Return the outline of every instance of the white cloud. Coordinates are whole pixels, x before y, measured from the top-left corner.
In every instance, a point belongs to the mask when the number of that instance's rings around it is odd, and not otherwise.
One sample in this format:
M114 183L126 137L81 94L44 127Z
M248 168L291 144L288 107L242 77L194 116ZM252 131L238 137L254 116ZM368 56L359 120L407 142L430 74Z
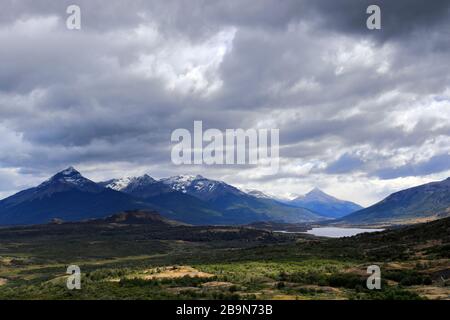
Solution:
M233 39L236 31L234 27L217 33L211 37L200 43L192 43L187 39L177 39L169 41L166 39L159 39L158 45L153 48L151 53L145 53L141 54L138 61L130 67L132 71L138 74L142 74L149 78L156 78L163 79L168 90L178 92L184 94L198 94L205 96L211 94L220 89L222 82L218 73L218 69L224 57L232 48ZM154 39L159 38L155 35ZM141 29L138 34L142 33Z

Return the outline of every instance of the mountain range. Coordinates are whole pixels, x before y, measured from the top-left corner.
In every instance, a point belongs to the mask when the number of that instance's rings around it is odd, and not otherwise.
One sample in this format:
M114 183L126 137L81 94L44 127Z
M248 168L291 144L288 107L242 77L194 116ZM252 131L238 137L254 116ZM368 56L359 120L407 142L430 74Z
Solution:
M282 203L272 199L261 199L248 194L222 181L210 180L200 176L179 176L158 180L146 175L138 177L115 179L98 183L92 181L84 177L75 169L71 167L58 173L38 186L20 192L0 201L0 225L10 225L46 223L54 219L66 221L75 221L100 218L122 211L141 209L149 209L157 211L167 218L186 223L202 225L209 224L245 224L260 221L275 221L291 223L308 222L322 220L326 218L310 210Z
M194 224L244 224L259 221L276 221L292 223L317 221L327 218L321 215L304 208L292 206L273 199L263 199L244 192L222 181L208 179L202 176L179 175L158 180L149 177L125 178L101 182L100 185L125 193L154 205L165 215L172 219Z
M167 219L195 225L238 225L262 222L287 223L307 223L316 222L341 225L385 225L406 224L428 221L450 216L450 178L439 182L435 182L396 192L378 203L365 209L354 203L337 199L318 189L314 189L305 195L289 201L276 199L256 190L245 192L222 181L212 180L199 175L195 176L181 175L157 180L148 175L110 180L98 183L84 177L75 169L71 167L56 174L36 187L24 190L0 201L0 225L40 224L52 221L78 221L103 218L115 213L133 210L149 210L159 213Z

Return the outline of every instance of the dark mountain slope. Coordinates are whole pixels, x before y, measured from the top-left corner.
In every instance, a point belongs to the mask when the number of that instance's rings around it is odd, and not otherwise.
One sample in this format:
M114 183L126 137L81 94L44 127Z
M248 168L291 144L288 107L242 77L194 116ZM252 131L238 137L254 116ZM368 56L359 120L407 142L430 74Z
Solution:
M450 178L439 182L434 182L403 190L392 194L383 200L374 205L362 210L353 213L338 220L337 223L352 224L376 224L381 225L408 224L429 221L445 217L450 216Z
M37 187L25 190L5 199L0 202L0 225L34 224L45 223L52 219L57 218L67 221L74 221L102 217L115 212L125 210L145 208L149 208L150 206L126 194L102 187L90 180L83 177L79 172L72 168L69 168L57 174Z

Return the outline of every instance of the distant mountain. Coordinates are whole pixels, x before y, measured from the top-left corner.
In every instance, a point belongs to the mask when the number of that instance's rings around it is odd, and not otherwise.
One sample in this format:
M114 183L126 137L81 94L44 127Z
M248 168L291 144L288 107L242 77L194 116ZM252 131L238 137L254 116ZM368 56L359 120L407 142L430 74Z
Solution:
M302 196L296 198L288 202L289 204L300 207L306 208L329 218L339 218L356 211L364 208L355 203L348 201L341 200L329 195L317 188L314 189Z
M120 191L139 198L146 203L150 203L163 215L168 218L192 224L243 224L260 221L305 222L321 220L325 218L305 209L301 209L269 199L259 199L221 181L207 179L202 176L180 175L157 180L148 176L125 178L103 182L99 184Z
M392 194L383 200L365 209L353 213L338 220L337 223L360 225L369 224L385 225L406 224L429 221L450 216L450 178L439 182L434 182L403 190Z
M120 211L133 209L148 208L148 205L137 200L124 193L103 187L92 181L84 177L74 168L71 167L58 173L38 186L20 192L12 196L0 201L0 224L5 225L30 224L46 223L53 219L61 219L65 221L76 221L86 219L102 217Z
M156 180L145 174L144 176L115 179L98 183L101 185L130 195L152 205L155 209L167 218L176 220L191 224L203 225L208 224L216 224L220 223L223 214L213 208L207 203L197 198L190 195L174 189L169 185L161 181Z
M280 203L271 199L259 199L221 181L207 179L202 176L181 175L159 180L146 176L116 179L99 183L102 185L128 194L154 206L163 215L168 218L192 224L244 224L259 221L273 221L294 222L317 221L325 218L307 210Z
M246 193L222 181L212 180L203 177L199 175L195 176L191 176L181 175L160 180L172 189L197 198L208 203L213 209L223 213L222 223L244 224L259 221L274 221L294 223L316 221L326 219L322 216L305 208L300 208L268 198L260 198Z

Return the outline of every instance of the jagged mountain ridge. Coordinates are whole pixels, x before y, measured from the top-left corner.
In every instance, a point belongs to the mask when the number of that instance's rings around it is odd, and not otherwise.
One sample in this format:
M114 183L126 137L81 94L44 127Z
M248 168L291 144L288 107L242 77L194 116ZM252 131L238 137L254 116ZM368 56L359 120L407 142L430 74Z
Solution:
M169 208L171 212L166 214L169 218L191 223L198 224L202 221L213 221L209 223L232 224L243 224L253 221L309 222L323 219L325 218L306 209L298 208L270 199L260 199L250 195L222 181L208 179L200 175L195 176L187 175L180 175L149 182L146 186L142 185L132 190L127 186L122 186L123 191L164 208ZM189 213L190 219L186 218Z

